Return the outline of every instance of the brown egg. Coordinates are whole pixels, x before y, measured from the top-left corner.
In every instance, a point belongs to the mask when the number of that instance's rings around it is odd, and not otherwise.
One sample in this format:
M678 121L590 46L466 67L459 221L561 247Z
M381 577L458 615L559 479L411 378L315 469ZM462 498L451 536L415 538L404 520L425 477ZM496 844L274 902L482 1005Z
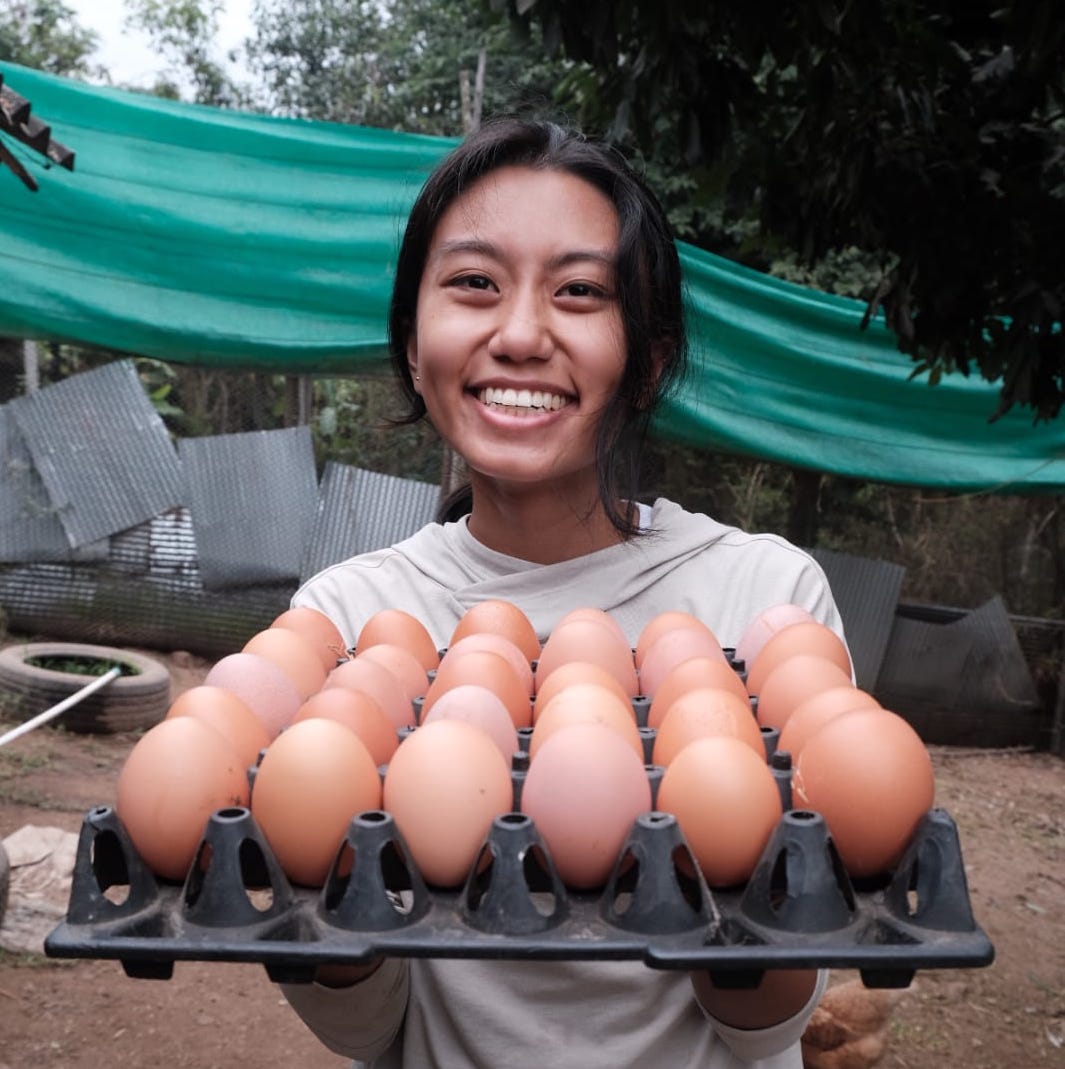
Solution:
M178 716L160 721L139 739L128 755L118 776L115 811L143 862L158 876L171 880L183 880L200 846L208 819L217 809L246 806L249 799L247 766L235 748L219 732L194 716Z
M766 751L761 731L749 705L729 690L705 688L691 691L679 697L668 709L657 732L653 749L653 764L667 767L685 746L696 739L710 735L725 735L744 741L764 761Z
M485 732L495 743L509 766L519 746L518 734L506 705L497 695L486 687L473 684L464 684L453 687L441 694L421 720L422 726L440 719L460 720L470 724Z
M529 741L529 757L534 761L540 748L556 731L565 730L577 723L601 723L616 731L628 743L642 763L644 756L644 747L631 703L628 699L618 696L614 690L595 683L575 683L559 691L539 713Z
M695 657L719 658L723 664L727 664L725 656L715 637L707 630L684 627L676 627L663 633L646 649L639 675L641 693L653 698L671 671L685 661Z
M366 621L357 636L355 650L360 652L373 645L380 643L391 643L405 647L418 659L426 672L434 670L439 662L439 650L424 624L411 614L399 609L385 609L375 613Z
M709 886L726 887L742 883L750 877L783 813L778 786L765 760L740 740L723 736L710 736L695 740L681 750L665 770L658 789L657 809L674 815Z
M272 737L262 722L249 707L233 693L221 687L206 684L193 687L182 693L171 705L166 715L167 719L182 716L196 717L223 735L235 749L246 768L254 766L261 751L269 745Z
M797 705L791 712L780 731L777 748L790 753L794 762L808 739L831 719L844 713L863 708L881 708L880 703L866 692L856 687L850 685L831 688L821 691Z
M533 711L533 724L538 720L540 713L557 693L568 686L578 683L592 683L605 687L610 690L631 707L631 700L615 676L599 665L584 661L570 661L555 668L537 690Z
M834 662L851 677L852 667L850 657L843 640L830 628L816 621L807 621L792 624L773 635L765 644L752 663L747 664L747 687L750 694L760 696L764 681L779 663L797 654L820 656Z
M783 729L792 710L800 704L815 695L833 688L851 684L851 676L835 662L817 655L797 654L779 663L764 681L758 694L757 715L759 723L766 727Z
M736 660L742 660L749 669L768 640L785 627L795 623L812 621L814 617L804 608L796 604L784 603L769 607L757 615L748 625L735 645Z
M749 706L749 695L739 675L726 661L713 657L694 657L682 662L672 669L662 682L652 699L648 712L648 726L654 728L659 727L667 709L685 692L703 687L723 688L732 692Z
M330 618L325 613L310 607L301 606L288 609L273 620L270 626L287 628L300 634L310 642L319 655L323 669L327 674L342 659L346 656L347 650L342 634Z
M559 625L545 641L537 666L536 681L538 688L557 667L571 661L589 661L601 666L615 677L630 698L639 694L639 685L631 648L609 627L593 619L577 618Z
M290 677L272 660L254 653L240 652L224 657L213 665L204 679L205 684L220 687L233 693L251 709L264 725L272 740L290 723L301 703L300 695Z
M895 867L925 813L933 806L935 789L931 759L918 733L901 717L884 709L860 709L835 717L807 740L795 764L792 784L795 806L810 808L823 816L847 873L856 878L885 874Z
M474 684L484 686L494 692L505 704L516 728L530 726L532 721L531 699L515 670L507 660L498 654L485 650L473 650L441 666L426 693L422 709L422 717L427 714L441 694L455 686L466 684Z
M720 651L720 644L710 627L692 613L677 611L668 611L657 614L642 628L635 650L635 661L638 672L642 667L644 658L649 649L663 635L672 630L679 629L698 631L712 640L714 648Z
M314 718L334 720L351 730L364 744L378 766L387 764L398 745L399 739L396 727L377 702L364 691L352 690L342 686L334 686L325 688L305 701L296 714L292 724Z
M499 635L510 640L521 650L527 661L532 662L538 658L541 644L534 628L526 614L511 602L500 599L489 599L472 606L463 614L450 637L448 649L469 635L477 633L489 633Z
M573 889L587 889L601 886L610 874L636 818L651 808L651 793L645 765L618 733L601 723L581 723L556 732L545 741L530 766L522 787L521 808L536 825L562 882Z
M498 654L503 657L511 664L529 695L533 695L534 683L532 664L519 647L511 640L503 636L486 632L476 632L468 635L450 645L441 660L441 667L447 662L473 650L487 650Z
M401 683L409 701L425 696L429 683L428 675L420 660L405 647L394 643L380 642L356 652L356 660L364 658L378 663L393 673Z
M302 701L322 688L327 673L322 666L320 657L311 643L297 632L282 627L272 627L256 633L244 645L242 652L262 656L278 665L292 681Z
M613 616L604 610L594 607L585 606L576 608L568 611L556 622L554 630L576 620L583 620L599 623L611 630L626 647L631 649L629 641L624 631Z
M472 866L495 817L513 809L513 790L509 766L492 739L479 728L459 720L440 719L418 728L401 742L387 770L384 783L384 807L392 815L418 869L428 884L446 888L462 884Z
M251 812L285 874L295 883L313 887L322 885L337 855L350 821L360 812L381 808L381 782L377 765L366 746L354 732L334 720L313 718L294 723L271 744L258 767L251 798Z
M337 666L328 676L324 688L342 687L367 694L377 703L396 729L415 726L414 707L397 677L382 665L366 658L355 658Z

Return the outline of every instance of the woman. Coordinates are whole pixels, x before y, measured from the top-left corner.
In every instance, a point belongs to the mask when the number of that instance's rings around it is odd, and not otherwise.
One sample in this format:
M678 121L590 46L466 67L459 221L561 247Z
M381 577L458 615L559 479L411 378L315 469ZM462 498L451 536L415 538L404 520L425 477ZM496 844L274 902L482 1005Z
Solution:
M427 414L442 437L465 461L470 475L469 511L454 522L430 525L402 544L338 564L307 582L292 600L329 614L350 644L367 618L384 607L402 608L420 618L441 647L468 606L491 597L513 601L527 614L543 638L569 609L593 604L612 613L633 642L649 618L668 609L686 610L704 619L724 645L734 644L748 621L769 605L794 601L840 632L840 621L822 572L808 556L775 536L746 534L660 500L649 506L636 502L639 452L655 405L684 369L685 353L680 267L669 227L656 200L616 153L551 124L504 120L486 125L451 154L428 180L411 213L399 256L390 317L391 357L415 419ZM379 1067L540 1066L800 1067L799 1039L825 979L811 970L774 970L752 991L718 990L706 974L650 970L639 963L420 960L320 969L316 984L284 988L292 1005L331 1049Z

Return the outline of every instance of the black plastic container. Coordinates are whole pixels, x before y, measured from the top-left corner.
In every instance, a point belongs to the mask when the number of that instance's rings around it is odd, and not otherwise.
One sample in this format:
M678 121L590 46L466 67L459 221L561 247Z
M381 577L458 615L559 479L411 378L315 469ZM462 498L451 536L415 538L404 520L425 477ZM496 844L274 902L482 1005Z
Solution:
M79 840L68 915L44 942L49 957L118 959L131 977L168 978L177 960L221 960L263 963L273 980L309 981L320 963L359 963L377 956L568 959L635 959L657 968L709 968L721 984L750 985L767 968L833 967L858 969L868 986L906 986L917 969L980 967L993 961L993 946L973 919L956 828L945 810L929 811L897 869L874 884L851 885L819 814L795 810L785 812L754 873L742 888L707 888L674 817L654 811L638 817L603 890L582 893L564 888L531 818L517 812L496 817L463 888L429 889L422 880L390 815L380 810L359 814L352 822L322 889L294 887L280 870L248 809L222 809L209 821L196 858L183 885L156 879L138 856L112 809L101 805L87 813Z

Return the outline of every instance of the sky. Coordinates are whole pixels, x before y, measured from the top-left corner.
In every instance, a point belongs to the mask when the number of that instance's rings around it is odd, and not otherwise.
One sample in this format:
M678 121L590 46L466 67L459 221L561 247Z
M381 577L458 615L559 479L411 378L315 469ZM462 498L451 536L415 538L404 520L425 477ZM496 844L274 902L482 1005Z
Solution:
M148 88L154 81L154 76L166 66L151 48L145 35L124 28L126 9L123 0L64 0L65 5L74 10L80 25L97 33L100 42L93 61L107 68L114 84ZM224 13L219 16L217 59L222 62L228 49L238 46L251 34L250 14L253 0L225 0Z

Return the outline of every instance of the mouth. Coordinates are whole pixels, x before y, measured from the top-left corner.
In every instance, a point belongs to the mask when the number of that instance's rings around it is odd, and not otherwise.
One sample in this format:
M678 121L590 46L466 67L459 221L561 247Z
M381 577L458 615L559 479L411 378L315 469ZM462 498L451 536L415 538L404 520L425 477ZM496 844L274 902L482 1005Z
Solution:
M513 414L528 413L540 413L557 411L572 403L572 398L546 391L523 389L486 387L477 391L478 400L487 407L501 409Z

